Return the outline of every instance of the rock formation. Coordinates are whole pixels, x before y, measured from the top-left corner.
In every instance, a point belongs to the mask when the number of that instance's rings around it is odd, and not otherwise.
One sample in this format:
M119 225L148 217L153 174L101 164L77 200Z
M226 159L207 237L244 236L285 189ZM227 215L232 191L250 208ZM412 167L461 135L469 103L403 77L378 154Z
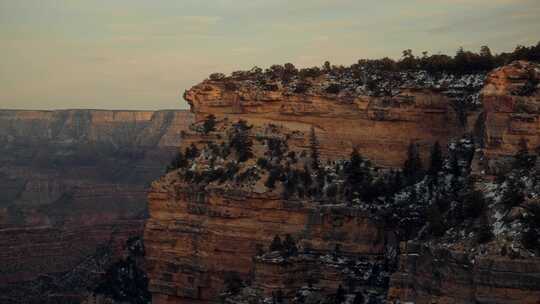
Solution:
M485 132L485 157L491 161L489 165L494 172L501 163L492 163L516 154L523 143L530 149L536 149L540 144L540 92L537 88L540 78L540 67L536 64L522 61L518 61L509 65L496 69L488 75L485 85L481 92L485 114Z
M501 244L512 238L512 234L500 234L501 227L506 225L499 213L499 199L494 198L484 219L473 215L454 225L439 239L425 239L430 248L414 244L397 246L398 230L391 222L373 214L388 207L383 197L379 206L367 206L361 201L340 201L329 194L332 183L323 181L319 190L324 199L310 199L301 194L288 195L287 185L297 172L305 173L297 163L310 164L310 133L316 133L324 165L337 181L338 197L345 181L339 178L341 160L348 159L353 147L381 168L397 168L403 165L411 142L419 144L421 157L426 161L430 147L437 141L453 153L439 175L444 176L435 186L446 190L453 185L443 182L454 178L464 185L468 182L469 155L457 157L460 145L474 153L474 143L483 143L482 156L479 172L487 172L491 163L516 154L521 136L533 147L538 144L534 106L538 101L538 65L517 62L489 73L484 84L484 74L459 76L397 73L395 83L385 83L383 78L376 79L376 91L367 81L359 85L345 76L321 75L313 78L279 81L261 77L258 71L238 73L230 77L215 76L188 90L185 95L195 116L195 126L186 136L185 145L193 144L203 151L193 158L184 169L172 172L153 183L149 198L149 217L144 232L151 291L154 303L215 303L220 295L229 303L262 303L262 299L281 298L298 301L329 297L339 298L344 288L352 299L379 300L388 293L388 300L447 303L536 303L538 296L538 259L529 254L510 257L500 254ZM254 156L246 161L226 162L230 147L225 141L234 137L234 123L240 119L248 121ZM292 256L271 248L276 235L283 239L287 234L297 241L300 252ZM488 245L479 245L463 235L479 236L483 224L498 229ZM209 115L214 115L219 123L214 131L204 133L202 125ZM274 168L283 168L287 170L276 189L270 181ZM275 139L293 153L276 159L268 149L280 149ZM433 214L428 225L419 231L419 238L426 238L426 229L434 231ZM397 200L414 198L408 185ZM491 189L496 186L486 181L470 186ZM454 216L456 201L444 211L446 216ZM406 217L399 209L391 210L389 217ZM425 204L426 197L418 197L410 206ZM426 188L427 181L422 181L413 186L418 189ZM495 196L496 191L485 190L486 195ZM241 281L250 283L244 290ZM426 218L420 218L421 225L425 225ZM469 139L459 139L466 133ZM230 167L233 177L227 177Z
M410 243L403 246L399 269L392 277L390 284L389 299L394 300L398 299L412 301L419 304L428 303L517 303L537 303L540 298L540 282L538 278L540 271L540 262L539 258L525 259L513 259L496 255L482 256L470 259L475 253L453 250L442 248L433 249L418 243Z
M394 96L377 97L365 95L349 95L345 93L334 94L323 91L308 92L299 94L289 91L285 88L269 91L242 80L231 80L230 82L206 80L185 93L185 97L199 121L210 113L220 117L226 116L232 120L242 118L256 125L261 125L271 123L306 132L314 125L317 129L322 148L322 154L331 158L344 158L354 146L365 156L381 165L393 167L402 166L407 148L411 142L419 144L423 155L427 155L430 147L437 141L445 145L449 138L456 137L466 132L474 123L477 112L470 113L469 117L470 123L463 125L459 122L459 116L452 106L450 97L445 88L403 87ZM237 88L231 92L230 86ZM325 80L313 80L318 83Z
M191 124L191 115L184 111L147 112L83 110L41 111L17 111L1 110L0 118L0 302L19 303L62 301L64 296L76 298L94 284L101 270L118 257L126 240L132 236L141 236L147 212L146 199L148 183L163 173L181 140L181 134Z

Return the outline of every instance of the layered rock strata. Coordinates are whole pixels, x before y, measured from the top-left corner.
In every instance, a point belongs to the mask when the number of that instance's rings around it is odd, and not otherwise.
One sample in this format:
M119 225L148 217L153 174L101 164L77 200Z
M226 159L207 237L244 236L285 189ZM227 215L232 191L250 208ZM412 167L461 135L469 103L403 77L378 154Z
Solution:
M227 272L237 272L243 279L248 280L253 269L253 259L259 250L267 248L275 235L289 234L301 240L300 247L317 252L333 252L338 245L341 252L355 255L374 256L383 254L387 239L384 229L374 224L362 212L343 208L322 208L300 202L284 201L279 198L266 195L256 195L239 191L194 192L174 184L169 187L155 186L149 197L149 207L150 217L147 222L144 234L150 281L150 290L153 294L153 303L192 303L196 301L210 302L216 299L223 290L224 284L224 277ZM272 277L266 275L261 261L255 280L260 284L267 286L267 295L276 287L281 286L283 278L276 278L277 282L272 283ZM327 292L334 292L341 281L335 279L333 283L329 283ZM304 280L298 280L296 284L301 284ZM175 193L173 198L168 195Z
M496 69L489 74L481 94L485 115L483 119L484 143L485 147L484 151L491 171L495 171L499 161L516 154L524 145L532 151L540 146L540 89L540 65L522 61L518 61L509 65Z
M38 297L54 289L56 300L64 295L77 298L91 283L82 277L96 278L93 267L82 267L87 272L73 271L105 247L113 253L109 260L113 262L127 239L133 236L141 236L144 220L147 216L146 189L151 181L161 175L181 141L181 134L192 122L191 114L183 111L140 112L136 111L66 110L58 111L21 111L1 110L0 115L0 285L1 291L0 301L28 303L35 295L40 303L48 301L48 296ZM77 280L69 273L76 273Z
M420 304L429 303L494 303L499 304L537 303L540 298L540 259L536 258L522 259L512 259L500 256L480 256L472 258L474 253L436 248L432 248L416 243L403 244L400 258L399 271L392 275L388 298L392 301L398 300L409 301Z
M332 269L332 263L321 262L318 257L332 254L337 245L356 259L382 259L392 247L392 233L385 232L384 223L372 221L362 212L352 214L348 211L325 210L314 204L302 204L261 192L215 189L211 192L195 191L191 185L178 182L168 176L154 183L149 199L150 218L145 226L145 240L148 250L150 285L155 303L214 303L224 287L227 272L236 272L266 297L280 289L290 298L292 291L308 284L298 279L313 270L319 281L317 288L326 289L326 293L335 292L335 288L351 278L342 274L351 270L342 265ZM478 172L488 172L501 159L514 155L519 150L521 137L532 147L538 144L534 106L538 101L537 64L517 62L491 72L483 86L469 85L468 90L456 85L401 86L390 96L382 97L356 90L357 94L325 92L318 90L296 93L278 83L266 90L252 81L235 79L207 80L187 91L185 97L196 117L195 130L199 129L209 114L215 115L219 121L235 121L242 119L258 128L271 125L291 131L291 145L298 150L307 150L309 145L308 135L312 126L317 133L323 158L333 160L346 158L354 146L361 154L383 167L401 168L410 142L420 143L422 158L427 158L429 148L437 141L443 145L467 133L472 134L476 143L483 143ZM464 250L431 248L414 250L401 248L400 266L390 281L389 302L399 299L422 303L475 303L518 303L536 303L538 261L534 259L513 260L508 257L486 255L472 261ZM274 235L290 234L301 241L301 247L313 249L321 255L310 256L311 252L299 258L283 260L257 254L258 248L268 246ZM455 97L466 95L479 102L479 106L465 109L456 108ZM345 217L337 222L352 224L341 226L325 224L325 220L312 222L314 214L324 214L323 218ZM188 135L190 143L210 142L218 137L199 134ZM322 86L319 79L312 82L313 86Z
M423 155L427 157L430 148L437 140L444 146L451 137L457 137L468 131L468 127L462 125L450 102L450 98L440 89L412 88L402 88L399 93L391 97L375 97L362 95L354 97L323 93L321 95L293 94L281 90L275 91L266 91L239 84L237 90L229 91L226 83L207 80L186 92L185 96L198 120L202 120L206 115L211 114L221 117L227 116L231 120L242 118L255 125L272 124L281 125L307 133L312 125L317 129L322 155L333 159L346 157L354 146L363 154L381 166L400 167L405 159L407 148L411 142L419 144ZM469 115L470 122L466 126L473 126L478 113L474 112Z

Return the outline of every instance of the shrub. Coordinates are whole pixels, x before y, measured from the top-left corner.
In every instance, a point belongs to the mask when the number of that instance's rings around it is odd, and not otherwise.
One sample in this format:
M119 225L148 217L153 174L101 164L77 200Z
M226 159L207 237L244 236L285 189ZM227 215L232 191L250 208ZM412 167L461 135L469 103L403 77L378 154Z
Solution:
M518 181L514 178L508 178L506 181L507 185L505 190L503 193L501 200L502 204L508 209L521 205L525 200L525 196L523 192L522 187Z
M411 185L419 181L423 176L423 170L419 152L418 147L416 143L410 143L408 149L407 155L407 159L404 164L403 170L403 174L406 179L407 184Z
M259 158L258 157L257 164L260 168L267 169L268 167L268 160L265 158L261 158L263 157Z
M187 159L181 151L178 151L177 155L174 158L168 166L166 170L167 173L171 171L186 167L188 163Z
M279 235L275 235L274 240L273 238L272 242L269 247L269 251L272 252L277 251L282 252L284 248L283 245L281 238L280 239Z
M235 91L239 88L238 87L235 82L230 81L228 82L226 82L224 86L226 91Z
M325 92L329 94L337 94L341 91L341 87L340 85L336 83L331 83L325 90Z
M477 242L481 244L486 243L492 240L494 236L490 226L487 220L487 218L483 217L480 223L480 225L477 231Z
M237 156L239 162L243 162L247 160L253 156L252 149L253 144L249 136L249 133L252 126L249 126L245 120L240 120L233 125L233 129L229 137L230 143L231 148L236 151Z
M443 165L443 158L441 148L439 143L437 140L433 146L431 150L430 157L430 167L428 171L429 175L435 175L442 169Z
M311 86L311 84L306 82L301 82L297 83L295 88L294 93L301 94L303 94L307 92Z
M265 186L270 189L274 189L275 188L275 184L281 177L281 171L280 167L276 167L271 169L267 180L265 183Z
M465 218L478 218L483 212L485 208L486 204L484 196L482 192L475 190L469 190L465 195L463 203L463 214Z
M439 206L433 205L428 209L427 215L427 219L431 230L431 232L434 236L439 237L443 236L446 231L446 228L443 221L443 218L438 207Z
M283 242L284 255L288 257L297 255L298 251L298 248L295 241L290 234L286 234L285 239Z
M232 271L225 273L224 278L225 291L230 293L234 295L234 294L238 294L240 291L244 286L244 285L243 281L238 272Z
M222 73L212 73L214 74L210 74L209 79L213 81L220 81L224 79L225 79L226 76Z
M212 114L211 114L207 116L203 124L203 133L206 134L215 131L216 121L216 117Z

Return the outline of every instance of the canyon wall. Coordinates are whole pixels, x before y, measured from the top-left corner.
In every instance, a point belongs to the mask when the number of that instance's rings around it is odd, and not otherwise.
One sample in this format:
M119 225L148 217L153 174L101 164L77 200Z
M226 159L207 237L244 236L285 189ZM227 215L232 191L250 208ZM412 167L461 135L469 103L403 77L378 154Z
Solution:
M149 207L150 215L144 234L150 283L150 290L153 294L153 303L193 303L197 301L214 301L224 289L226 273L237 272L242 279L249 280L253 269L253 259L258 251L266 250L275 236L289 234L300 241L299 246L317 252L333 252L338 245L342 254L348 254L370 256L383 255L388 238L383 227L376 226L363 212L343 207L318 207L301 202L285 201L276 195L247 193L243 191L213 191L197 192L184 187L168 177L155 184L149 196ZM265 297L278 287L282 287L284 291L295 291L294 287L303 284L305 278L300 277L285 284L284 279L278 272L269 271L274 277L263 270L265 264L271 267L276 261L262 259L260 265L258 284L267 286ZM328 284L326 292L333 292L342 281L337 279Z
M391 265L373 264L374 260L390 261L388 254L397 251L395 236L383 223L352 207L329 207L286 199L255 186L247 192L242 184L229 188L197 188L180 180L174 171L153 184L149 197L150 217L146 224L144 237L148 252L150 287L155 303L213 303L224 290L229 273L234 272L262 293L254 298L271 297L278 290L290 299L294 290L307 287L309 277L315 276L317 283L307 289L329 295L335 293L338 287L359 280L355 290L371 291L384 285L385 275L374 274L391 271ZM443 145L468 133L479 145L479 157L473 165L479 173L494 173L499 161L515 155L524 140L531 149L538 145L538 65L525 62L516 62L485 75L475 75L436 85L401 85L393 95L384 97L367 94L359 87L345 92L329 93L319 88L300 93L292 92L280 83L267 85L268 90L251 80L230 78L204 81L186 92L184 97L188 101L195 116L195 129L200 128L208 115L213 114L219 123L230 123L242 119L254 126L255 138L268 126L286 131L289 143L297 152L308 150L310 128L315 129L323 159L331 160L347 158L354 147L380 167L402 167L410 142L418 143L422 158L426 159L431 146L437 141ZM463 250L411 247L406 249L402 246L397 267L389 282L388 301L405 300L423 303L538 303L538 259L513 260L506 256L488 255L471 260ZM288 259L259 252L268 247L274 235L292 235L306 251L299 257ZM188 132L185 143L203 144L225 138L227 134L218 126L217 135L208 136L200 132ZM468 95L474 104L466 106L458 99ZM324 80L316 79L311 82L312 87L323 86ZM354 275L355 269L366 276ZM258 149L254 148L256 156L261 155Z
M540 298L540 258L517 259L499 255L490 255L473 257L476 253L450 250L443 248L430 248L424 244L411 242L402 246L399 269L391 278L389 294L389 300L411 301L418 304L441 303L479 303L510 304L528 303L536 304Z
M487 160L487 167L494 171L504 159L517 153L524 146L530 150L537 149L540 145L540 93L537 88L540 81L540 68L538 64L519 61L495 70L488 75L485 85L481 93L485 115L484 120L484 153Z
M233 91L227 89L227 83L207 80L187 91L185 97L199 121L210 114L220 117L227 117L231 120L243 119L254 125L274 124L281 125L307 133L314 126L321 144L321 155L334 159L347 157L354 146L365 156L382 166L397 167L402 166L410 143L417 143L424 156L428 156L430 147L438 140L444 146L449 138L458 137L471 129L478 113L474 112L470 113L465 124L460 123L458 116L451 105L451 100L442 89L414 88L403 88L394 97L351 96L323 93L315 95L290 93L283 89L275 91L267 91L243 84L236 84L239 88Z
M180 144L182 132L192 123L192 116L186 111L161 111L155 112L80 110L42 111L20 111L0 110L0 302L42 303L54 299L60 302L63 296L77 297L93 284L103 267L117 258L128 238L141 235L147 212L146 196L149 183L161 175Z

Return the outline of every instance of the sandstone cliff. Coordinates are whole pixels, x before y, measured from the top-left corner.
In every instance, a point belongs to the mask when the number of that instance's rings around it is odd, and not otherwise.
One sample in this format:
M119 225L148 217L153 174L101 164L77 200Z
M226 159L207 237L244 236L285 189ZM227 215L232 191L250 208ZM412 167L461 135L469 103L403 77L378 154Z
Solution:
M536 279L539 262L530 252L510 257L500 253L503 244L517 245L520 224L502 219L500 202L495 198L497 186L486 181L472 183L469 175L472 156L480 152L482 162L475 158L476 172L488 172L492 164L517 153L521 136L533 147L537 142L534 111L529 108L538 102L537 64L516 62L485 75L435 76L418 73L393 75L396 83L386 83L384 78L375 79L382 88L374 89L368 84L355 83L346 76L325 75L306 79L293 78L286 83L261 77L258 71L206 80L186 92L185 97L195 115L196 123L186 137L185 144L193 144L202 150L183 167L154 182L149 198L150 217L145 228L151 292L155 303L211 303L230 288L232 271L251 286L237 297L227 297L228 304L281 297L301 303L339 297L344 286L350 298L379 302L389 289L388 300L452 303L519 303L536 303L538 292ZM430 177L414 181L391 193L378 192L369 204L367 198L347 195L347 160L353 147L375 163L375 182L393 175L376 167L400 168L407 157L407 148L411 142L419 143L421 157L426 159L430 148L437 141L448 148L446 160L437 173L438 179ZM327 178L314 182L316 189L295 185L298 176L306 176L306 164L312 163L310 133L316 133ZM237 155L229 150L235 122L240 119L247 121L254 157L239 164L233 160ZM467 208L464 193L480 187L492 201L488 207L481 206L481 215L461 215ZM297 240L301 253L291 258L270 249L273 237L288 235ZM402 248L395 269L396 238L416 237L434 248ZM211 114L217 117L217 128L204 135L203 122ZM477 241L486 225L496 236L482 240L488 244L480 246ZM269 181L274 171L284 170L275 189ZM446 227L441 236L433 237L437 232L434 218ZM290 155L277 157L273 154L282 144ZM527 121L515 106L522 103L527 106ZM389 283L384 283L390 272L394 272ZM308 179L317 179L319 175L314 173Z
M496 172L497 160L502 160L517 153L524 143L530 149L536 149L540 144L540 92L537 88L540 81L540 68L537 64L519 61L495 70L488 75L485 85L481 92L485 115L484 119L485 141L485 155L489 162L489 166Z
M392 277L390 284L389 299L393 300L412 301L419 304L428 303L516 303L537 303L540 298L540 282L538 278L540 271L540 262L539 258L523 259L512 259L498 255L491 255L472 258L475 254L474 252L455 251L442 248L429 248L423 244L411 243L403 246L399 269Z
M99 275L100 269L116 259L128 237L141 235L147 208L145 200L146 188L151 181L161 175L181 140L181 133L191 124L191 114L181 111L137 112L133 111L70 110L60 111L17 111L1 110L0 115L0 292L0 302L28 303L34 300L43 304L50 297L51 301L61 299L66 293L75 298L86 290Z
M317 128L323 155L333 159L346 157L354 146L365 156L383 166L400 167L405 159L407 148L411 142L419 144L423 155L428 156L430 146L438 140L444 146L449 138L458 137L473 128L478 112L457 113L452 100L468 91L478 92L484 75L469 75L473 82L466 77L450 81L444 79L432 80L433 84L418 84L414 82L400 82L388 85L394 90L390 96L376 96L371 92L364 91L364 86L354 85L337 93L330 93L324 89L332 81L323 76L311 80L312 89L301 93L296 93L294 88L287 87L279 83L271 90L246 80L232 78L226 81L217 81L207 80L187 91L184 97L189 102L197 120L201 120L210 113L220 117L226 116L232 120L243 118L256 125L272 123L305 132L313 125Z

